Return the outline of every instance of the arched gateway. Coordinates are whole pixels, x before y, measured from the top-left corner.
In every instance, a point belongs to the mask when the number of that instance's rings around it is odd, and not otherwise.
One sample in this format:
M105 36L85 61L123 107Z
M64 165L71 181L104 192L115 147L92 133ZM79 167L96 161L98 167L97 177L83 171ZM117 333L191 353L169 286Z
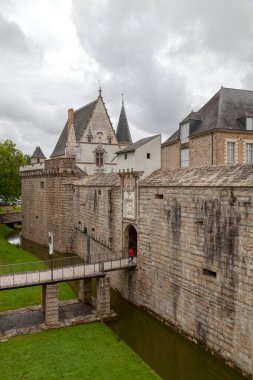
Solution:
M124 241L125 251L128 256L129 249L132 248L134 249L134 256L137 256L137 236L138 234L136 228L132 225L128 225L125 229L124 237Z

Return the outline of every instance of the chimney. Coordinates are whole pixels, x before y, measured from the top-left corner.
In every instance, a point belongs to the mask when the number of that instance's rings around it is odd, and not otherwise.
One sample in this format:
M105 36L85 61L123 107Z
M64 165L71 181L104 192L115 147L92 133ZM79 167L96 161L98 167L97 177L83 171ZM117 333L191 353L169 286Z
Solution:
M68 110L68 114L67 131L67 139L65 151L65 156L68 157L75 157L76 155L76 139L74 127L74 111L72 108Z
M70 108L68 111L68 138L69 136L71 132L70 132L72 127L74 127L74 112L73 108Z

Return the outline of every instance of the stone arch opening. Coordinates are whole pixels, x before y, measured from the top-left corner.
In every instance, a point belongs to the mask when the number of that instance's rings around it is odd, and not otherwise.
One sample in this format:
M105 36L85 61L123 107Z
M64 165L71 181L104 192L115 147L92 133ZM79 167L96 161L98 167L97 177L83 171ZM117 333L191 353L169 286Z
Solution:
M128 225L125 230L125 247L126 255L128 255L130 247L134 249L134 256L137 256L137 240L138 234L136 228L132 225Z

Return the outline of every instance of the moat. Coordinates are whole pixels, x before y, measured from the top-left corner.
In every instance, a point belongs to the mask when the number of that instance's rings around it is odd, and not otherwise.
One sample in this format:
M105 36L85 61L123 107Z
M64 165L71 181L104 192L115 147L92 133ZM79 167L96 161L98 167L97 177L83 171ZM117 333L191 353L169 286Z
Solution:
M119 320L108 324L111 329L123 340L152 368L164 379L173 380L235 380L244 379L244 377L218 359L207 352L200 346L190 342L172 329L165 326L147 313L128 302L113 291L111 291L111 308L115 310L120 316ZM12 243L22 245L23 248L42 259L48 260L48 249L25 239L21 240L18 232L10 235L8 240ZM56 257L62 257L63 255L57 253ZM71 285L75 288L75 283Z

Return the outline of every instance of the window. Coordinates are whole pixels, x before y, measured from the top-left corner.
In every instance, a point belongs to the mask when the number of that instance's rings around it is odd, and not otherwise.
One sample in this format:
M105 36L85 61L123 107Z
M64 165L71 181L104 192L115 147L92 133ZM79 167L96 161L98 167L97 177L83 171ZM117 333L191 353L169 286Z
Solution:
M227 163L235 163L235 142L227 142Z
M96 152L96 166L103 166L103 153L101 152Z
M41 181L40 184L40 188L43 189L44 189L44 181Z
M127 153L124 154L124 159L127 159Z
M186 149L182 149L181 152L181 167L189 167L189 150L188 148Z
M246 163L253 163L253 143L246 143Z
M108 139L108 143L111 144L112 142L112 138L110 136Z
M88 139L88 143L91 143L92 141L92 139L90 135L89 135L87 139Z
M181 144L188 143L189 141L189 123L185 124L180 126L180 136Z
M151 158L151 154L149 153L147 153L147 159L150 159Z
M253 119L250 117L246 117L246 129L249 130L253 130Z

